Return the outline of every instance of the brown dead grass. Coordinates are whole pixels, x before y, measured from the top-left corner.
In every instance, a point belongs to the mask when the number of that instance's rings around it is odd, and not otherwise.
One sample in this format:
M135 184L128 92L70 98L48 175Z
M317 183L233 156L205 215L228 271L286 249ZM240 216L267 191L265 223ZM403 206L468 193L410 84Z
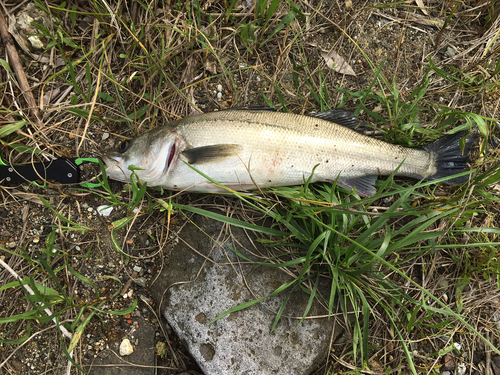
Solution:
M368 88L375 76L366 55L390 82L395 82L402 97L407 96L420 82L430 61L444 71L455 74L460 70L463 81L452 83L435 74L429 75L430 85L422 101L429 104L429 112L422 114L422 122L433 119L438 108L443 106L492 118L499 118L499 74L494 68L500 56L500 21L498 3L489 0L423 1L426 10L402 2L396 5L376 0L354 1L348 10L344 1L295 1L306 18L291 23L264 45L244 47L238 32L240 25L253 21L253 12L243 7L225 19L224 1L212 0L202 4L204 15L199 19L194 8L172 2L151 1L148 5L137 2L108 2L81 1L74 3L77 16L73 22L71 12L57 11L58 2L45 1L57 22L49 31L55 36L57 28L64 30L77 47L66 44L37 55L46 57L48 62L38 62L19 46L15 45L22 61L22 68L43 118L43 127L39 124L26 99L18 76L8 79L4 68L0 73L0 125L7 126L23 117L29 121L19 132L3 139L1 158L15 162L29 162L33 156L16 152L11 146L23 145L35 148L34 162L72 156L99 156L125 138L135 136L174 119L195 113L238 106L264 104L262 93L278 105L281 94L289 110L302 112L319 109L307 84L327 86L331 96L325 100L332 107L341 103L353 110L357 104L335 88L356 92ZM485 266L498 267L498 254L490 249L466 255L452 250L428 255L407 266L406 273L455 307L455 283L462 278L464 270L458 266L457 257L473 269L470 285L462 292L463 312L479 331L498 344L498 317L500 294L494 281L499 268L486 271L493 279L484 280ZM99 199L86 193L82 196L56 186L40 189L30 185L19 187L1 185L0 212L6 219L0 223L1 246L16 242L15 252L32 243L34 230L59 222L52 213L33 202L26 202L28 193L35 202L39 193L63 208L68 197L72 212L81 211L79 200L96 203ZM43 343L35 339L42 334L47 345L54 349L53 369L43 367L42 362L34 362L33 373L56 373L65 367L66 360L60 348L56 329L49 324L34 324L30 342L21 348L0 343L0 370L12 374L27 370L25 359ZM428 357L420 353L433 353L450 344L452 335L465 329L457 324L452 332L442 330L438 320L435 327L419 327L412 334L418 370L427 373L439 370L441 356ZM372 352L371 367L382 371L397 368L404 359L397 339L381 318L374 319L371 336L378 349ZM472 336L466 334L462 345L465 362L472 371L491 360L491 354ZM11 316L30 309L21 292L0 291L1 317ZM343 75L327 68L321 52L334 50L355 70L356 76ZM351 346L338 344L322 371L345 371L353 368L350 356L336 362ZM91 254L90 264L107 263L116 254L107 241ZM498 208L484 207L486 213L468 224L498 227ZM34 269L21 258L5 254L7 263L20 275L30 275ZM93 242L110 235L100 221L88 222L96 231L79 240ZM28 2L19 7L12 2L0 1L9 23ZM290 9L282 5L269 25L272 31ZM377 108L378 103L367 99L364 105L384 117L389 115L386 108ZM18 337L26 332L25 322L16 326L8 337ZM74 62L74 78L80 93L65 80L72 80L67 66ZM12 219L26 206L30 206L31 218ZM88 349L86 341L77 348L76 358L80 362ZM13 280L4 269L0 269L0 286ZM491 134L498 136L500 123L490 122ZM484 357L483 362L475 362L474 353ZM417 291L409 290L416 300L422 298ZM67 320L77 317L74 311L66 314ZM5 57L5 45L0 45L0 56ZM114 101L107 101L98 91L110 96ZM43 98L51 93L55 94L43 104ZM69 278L64 282L72 285L78 282Z

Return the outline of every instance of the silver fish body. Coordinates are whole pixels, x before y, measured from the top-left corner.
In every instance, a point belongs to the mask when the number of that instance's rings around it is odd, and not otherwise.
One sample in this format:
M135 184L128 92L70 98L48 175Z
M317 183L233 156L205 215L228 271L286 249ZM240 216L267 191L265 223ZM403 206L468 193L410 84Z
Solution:
M310 116L261 110L228 110L187 117L146 133L130 141L122 143L118 149L109 153L104 157L108 176L113 179L126 182L130 180L131 170L127 167L134 165L139 178L150 186L160 186L169 190L187 190L201 192L219 192L223 190L195 170L191 166L221 184L238 191L246 191L261 188L296 185L301 184L313 174L312 181L338 181L339 185L348 188L356 187L356 191L362 196L372 196L375 192L374 183L378 176L390 175L397 169L396 175L429 180L459 173L467 166L467 157L463 155L458 141L464 134L446 136L424 149L414 149L391 144L361 134L352 129L359 121L345 111L333 110ZM465 182L467 178L449 179L449 184ZM468 140L465 154L471 145Z

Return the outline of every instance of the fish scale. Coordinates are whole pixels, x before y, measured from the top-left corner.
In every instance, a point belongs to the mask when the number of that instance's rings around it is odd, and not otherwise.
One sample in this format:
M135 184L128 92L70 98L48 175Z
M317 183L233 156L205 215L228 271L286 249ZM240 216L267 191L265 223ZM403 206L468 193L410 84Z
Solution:
M379 176L389 175L397 170L396 175L422 179L432 179L460 172L466 166L467 158L461 151L457 136L447 136L424 149L407 148L371 138L351 129L359 120L345 111L332 110L318 114L318 117L276 112L265 110L228 110L197 115L174 121L160 128L151 131L127 143L126 150L111 151L105 158L108 177L122 181L130 181L129 164L143 169L136 172L140 179L150 186L160 186L172 190L189 190L203 192L216 192L222 190L192 168L193 167L216 181L233 189L245 191L261 188L302 184L313 173L312 182L338 180L338 184L347 188L356 187L356 191L364 197L375 194L374 181ZM454 160L454 167L447 171L442 168L443 162Z

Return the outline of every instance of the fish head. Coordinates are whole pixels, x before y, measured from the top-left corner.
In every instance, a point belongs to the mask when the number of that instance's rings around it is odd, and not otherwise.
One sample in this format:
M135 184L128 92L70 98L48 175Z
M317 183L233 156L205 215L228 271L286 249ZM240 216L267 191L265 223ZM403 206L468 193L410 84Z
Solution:
M180 139L176 136L175 132L169 132L169 134L161 136L152 132L150 132L129 141L123 141L116 149L109 152L102 158L106 166L106 172L109 178L124 182L130 182L131 175L134 171L141 181L148 183L149 186L161 186L172 166L177 161L179 154Z

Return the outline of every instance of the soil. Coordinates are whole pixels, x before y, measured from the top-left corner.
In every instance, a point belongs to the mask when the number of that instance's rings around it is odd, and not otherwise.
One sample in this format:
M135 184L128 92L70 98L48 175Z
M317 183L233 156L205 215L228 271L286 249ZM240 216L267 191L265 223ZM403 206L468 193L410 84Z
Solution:
M102 358L118 358L119 344L127 336L137 348L147 342L152 363L129 362L158 368L156 374L195 374L200 370L165 322L158 308L161 301L152 298L151 288L176 243L185 218L176 212L171 217L157 209L152 215L145 213L146 202L135 216L124 206L116 207L108 217L98 213L98 207L107 205L106 193L101 187L93 190L49 185L44 188L29 184L2 183L0 190L0 242L2 259L21 276L42 284L50 280L52 289L56 287L41 259L46 260L57 273L57 280L74 307L62 313L58 320L70 326L83 308L85 316L97 309L111 312L125 310L137 303L137 307L128 315L97 313L90 319L74 351L74 362L94 374L112 374ZM220 35L212 41L221 58L207 60L199 42L195 47L186 45L184 51L166 62L172 80L182 87L195 84L184 93L199 110L210 111L239 106L266 105L263 94L278 106L281 96L288 109L298 113L321 110L309 91L306 72L308 68L318 86L320 77L332 93L325 102L355 111L360 101L344 92L361 92L372 84L375 74L355 43L389 81L394 80L402 97L408 96L421 80L430 61L444 70L467 69L479 61L484 65L494 64L498 54L480 60L481 48L476 42L484 33L484 14L462 25L459 20L468 19L469 3L461 3L461 19L457 14L442 33L435 27L406 19L399 9L385 7L376 0L341 2L323 1L317 15L306 25L301 50L291 43L299 25L292 23L269 42L252 51L244 47L239 36L234 37L234 27L248 18L231 19L226 26L220 20L215 27ZM59 155L74 156L77 148L80 156L97 157L123 140L164 124L174 118L193 114L196 110L171 88L156 92L161 76L138 70L130 61L125 61L126 67L115 71L118 80L136 73L139 79L122 81L130 95L124 98L125 114L118 102L108 104L103 99L96 111L97 116L122 119L153 99L138 100L134 95L148 90L161 99L130 127L124 122L90 121L83 144L78 146L87 120L49 108L44 112L44 123L48 130L46 137L53 143L43 151ZM51 319L35 319L2 324L1 336L14 340L27 335L28 340L18 345L0 343L0 372L8 374L65 374L68 363L61 340L67 348L69 339L63 339ZM441 105L498 118L499 93L495 91L487 95L459 90L434 74L424 101L430 104L420 114L420 123L435 127L437 108ZM19 287L0 290L1 318L24 313L37 308ZM41 63L35 62L17 46L36 99L41 95L41 83L50 76ZM344 75L327 68L320 52L333 50L344 57L357 76ZM174 201L183 204L225 204L226 199L186 193L175 196ZM372 114L362 110L359 115L366 121L376 123L373 113L386 119L392 114L370 96L363 104ZM181 13L166 5L157 7L156 17L150 24L172 23ZM471 373L477 373L486 356L484 347L468 348ZM94 19L86 15L75 32L87 49ZM426 1L426 5L435 10L433 19L445 21L446 8L437 1ZM424 339L415 351L423 356L440 349ZM349 371L351 365L328 362L318 373L328 370ZM108 57L116 65L123 47L118 41ZM0 268L0 287L15 280L6 270ZM220 13L223 2L209 1L205 12ZM86 165L82 167L83 176L90 178L99 172L96 166ZM385 372L383 357L370 359L372 368ZM112 230L119 220L132 215L135 219L122 229ZM117 195L123 190L123 183L110 181L110 189ZM339 342L334 347L333 353L341 353L352 344ZM113 84L107 79L100 91L113 93ZM92 8L86 1L71 2L81 10ZM500 299L486 309L492 317ZM137 374L139 370L131 365L121 371ZM147 28L151 34L141 39L144 44L157 35ZM303 2L300 10L309 14L314 11ZM124 253L119 252L113 243L112 232ZM209 62L216 65L216 75L206 67ZM161 197L161 192L149 189L150 196ZM41 197L58 212L58 216L42 202ZM2 107L8 109L10 100L3 98ZM123 202L129 201L130 195L125 193L120 196ZM5 147L1 155L7 161L9 154ZM122 8L123 15L129 15L129 8ZM73 365L70 373L78 373L77 368ZM21 155L16 162L26 162ZM72 59L82 56L77 51ZM293 65L304 67L294 71ZM417 8L412 13L423 14ZM7 81L3 72L1 82ZM316 8L318 1L309 4Z

